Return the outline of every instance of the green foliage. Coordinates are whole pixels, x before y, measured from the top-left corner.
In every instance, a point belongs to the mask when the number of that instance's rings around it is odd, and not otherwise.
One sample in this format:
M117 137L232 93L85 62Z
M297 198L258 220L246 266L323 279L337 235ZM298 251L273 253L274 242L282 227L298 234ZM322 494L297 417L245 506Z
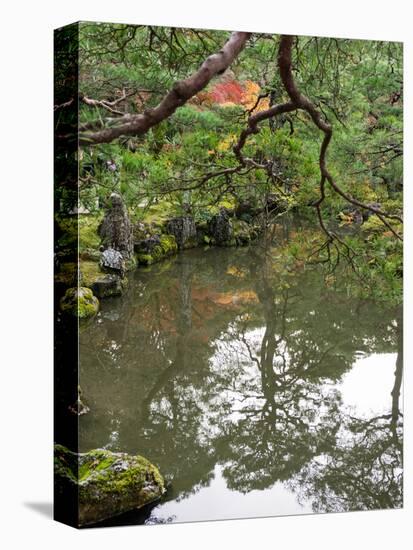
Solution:
M93 212L98 201L102 207L112 191L121 191L134 220L163 221L169 216L191 214L198 221L205 222L225 204L232 209L245 200L263 208L269 196L276 196L287 210L296 209L303 217L315 219L315 211L311 206L320 196L319 156L322 137L317 127L303 114L294 113L260 123L258 133L249 135L242 153L257 164L268 168L238 170L229 175L222 173L239 166L233 148L246 124L249 113L245 101L221 103L213 100L217 88L231 85L239 89L261 90L268 105L286 101L286 95L280 80L276 59L279 37L255 35L228 72L144 135L81 150L81 202ZM394 215L402 212L402 46L398 43L323 38L299 37L294 53L294 73L298 86L315 104L334 129L327 160L330 171L343 191L365 202L377 202ZM80 27L80 92L90 98L112 102L117 113L111 113L103 107L80 104L81 123L110 124L122 113L138 114L157 105L176 80L188 77L208 55L218 50L227 37L225 32L83 23ZM374 277L383 278L385 295L401 253L392 236L382 234L379 221L373 216L364 228L372 238L360 236L356 248L361 258L377 255L377 260L366 264ZM344 212L349 204L327 185L321 213L327 225L334 225L339 214ZM399 284L393 282L389 294L393 296L399 292ZM382 249L393 245L394 251L382 258ZM82 233L88 243L88 228L82 228ZM248 108L252 108L254 101L249 97Z
M79 252L81 253L89 249L98 249L101 240L98 234L98 228L102 218L101 216L92 216L86 215L78 217L79 235Z
M373 297L379 300L386 301L397 305L402 301L403 285L403 250L402 243L387 232L378 226L377 222L371 221L369 229L370 232L364 240L360 238L354 238L352 244L356 247L357 255L356 260L360 276L363 282L359 287L361 295L368 297Z

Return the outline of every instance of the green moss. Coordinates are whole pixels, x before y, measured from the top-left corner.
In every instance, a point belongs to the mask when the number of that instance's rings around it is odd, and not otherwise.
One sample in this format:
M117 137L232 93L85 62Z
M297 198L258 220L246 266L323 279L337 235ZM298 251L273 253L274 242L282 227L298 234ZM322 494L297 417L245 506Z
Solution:
M55 472L57 485L64 488L69 483L72 487L77 485L79 490L79 524L84 525L94 523L130 510L140 508L160 498L165 491L164 481L158 469L146 459L139 455L132 456L125 453L115 453L101 449L93 450L87 453L76 454L59 445L55 445Z
M78 233L78 218L75 216L67 216L65 217L57 215L55 217L57 244L59 248L63 248L68 247L68 248L77 249Z
M137 242L141 241L145 239L158 233L158 230L152 224L141 221L133 225L133 233L134 241Z
M131 257L125 261L125 269L126 271L130 271L134 270L137 266L137 261L135 257Z
M175 237L172 235L167 235L165 234L161 236L160 241L160 245L162 249L166 255L171 255L177 253L178 249L178 248Z
M98 228L100 224L101 220L101 216L81 215L78 217L79 223L79 252L81 253L86 251L89 249L98 249L100 245L101 240L98 233Z
M228 210L232 210L235 208L236 204L235 198L233 197L229 198L227 198L220 201L217 206L218 206L219 210L221 208L225 208Z
M86 459L84 460L80 460L78 474L79 482L86 480L89 477L95 472L104 470L108 468L115 462L116 458L114 455L110 454L103 450L93 450L85 455Z
M75 287L68 289L60 301L60 308L62 312L79 318L80 319L86 319L95 316L99 309L99 301L93 294L91 289L84 287Z
M81 260L86 261L99 262L100 260L101 254L100 250L94 249L90 249L88 248L80 253L80 256L79 254Z
M128 279L125 277L122 278L115 274L102 272L100 266L97 262L89 261L80 261L80 283L83 287L87 287L91 289L94 295L100 299L105 297L122 295L128 286ZM136 260L134 260L133 265L136 265Z
M150 265L160 261L164 258L168 257L177 253L178 252L178 248L175 237L173 235L163 234L160 236L160 240L159 244L154 246L150 254L144 253L138 253L137 258L138 262L143 265Z
M62 216L56 215L55 219L58 234L57 243L60 248L68 247L75 250L79 249L80 253L98 249L100 245L100 238L98 234L98 228L102 218L102 215L94 215Z
M145 266L150 265L154 263L154 260L152 256L153 255L140 253L138 254L137 255L137 259L139 263Z
M98 263L93 261L83 261L81 260L79 264L80 273L82 286L91 287L94 282L95 282L97 278L101 277L103 274L100 268Z
M240 241L238 241L235 237L232 237L230 240L223 244L223 246L232 247L236 247L239 243L240 245Z
M363 231L374 233L383 233L386 229L386 228L379 218L378 219L376 215L371 215L369 218L362 226Z
M78 316L80 319L84 319L89 318L93 316L97 313L97 309L95 305L87 303L80 301L78 307Z
M165 223L165 222L176 214L175 210L173 206L170 202L162 199L159 203L154 204L149 207L137 212L137 217L135 214L136 221L140 220L147 224L158 225L156 226L162 227Z

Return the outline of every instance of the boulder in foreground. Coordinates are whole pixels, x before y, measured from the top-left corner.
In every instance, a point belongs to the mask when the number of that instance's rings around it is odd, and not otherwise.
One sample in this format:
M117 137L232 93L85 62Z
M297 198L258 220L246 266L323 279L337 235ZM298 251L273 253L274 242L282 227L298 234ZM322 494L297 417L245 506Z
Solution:
M165 491L164 481L157 468L146 459L138 455L134 456L124 453L116 453L102 449L93 450L87 453L74 453L60 445L55 445L55 482L63 494L73 492L77 485L79 496L79 526L90 525L135 509L138 509L159 499Z
M67 314L72 315L81 319L86 319L92 317L98 313L99 309L99 301L93 294L91 289L84 287L75 287L68 289L60 301L60 307L61 311Z

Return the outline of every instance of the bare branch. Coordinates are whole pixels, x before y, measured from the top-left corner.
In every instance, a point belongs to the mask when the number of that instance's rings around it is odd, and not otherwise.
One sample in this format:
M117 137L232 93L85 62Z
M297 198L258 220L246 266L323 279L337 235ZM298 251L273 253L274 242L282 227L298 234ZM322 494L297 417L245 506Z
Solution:
M117 110L112 107L111 103L104 100L98 100L86 97L86 96L81 95L80 100L84 103L89 106L97 107L101 107L105 109L114 114L117 114L123 116L125 113Z
M54 109L52 110L56 111L65 108L69 107L74 102L74 98L72 98L66 102L63 103L58 105L54 105Z

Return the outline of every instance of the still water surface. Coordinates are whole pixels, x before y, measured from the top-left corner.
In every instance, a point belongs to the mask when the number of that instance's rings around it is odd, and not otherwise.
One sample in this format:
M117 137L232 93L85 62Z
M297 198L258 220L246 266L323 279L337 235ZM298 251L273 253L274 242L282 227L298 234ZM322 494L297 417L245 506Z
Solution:
M326 282L320 269L287 271L278 264L276 247L265 251L258 245L241 249L188 250L172 260L132 274L127 295L103 301L100 315L82 331L80 346L81 368L80 385L91 412L80 418L80 450L99 448L142 454L158 466L170 485L164 500L148 511L129 514L111 523L157 523L402 507L401 375L402 357L400 310L349 296L344 278Z

